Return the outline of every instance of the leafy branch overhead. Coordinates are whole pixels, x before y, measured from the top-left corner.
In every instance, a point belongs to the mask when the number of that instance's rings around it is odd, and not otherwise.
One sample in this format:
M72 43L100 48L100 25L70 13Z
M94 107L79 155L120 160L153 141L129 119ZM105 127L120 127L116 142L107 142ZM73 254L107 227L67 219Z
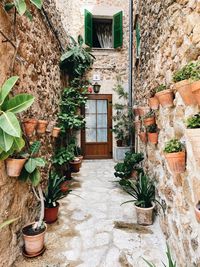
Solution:
M15 96L10 98L9 95L10 92L16 83L19 77L18 76L14 76L5 81L5 82L0 89L0 160L4 160L10 155L12 155L15 151L18 152L24 147L25 143L22 137L22 132L19 121L16 115L17 114L25 110L31 106L34 101L34 97L29 94L19 94Z

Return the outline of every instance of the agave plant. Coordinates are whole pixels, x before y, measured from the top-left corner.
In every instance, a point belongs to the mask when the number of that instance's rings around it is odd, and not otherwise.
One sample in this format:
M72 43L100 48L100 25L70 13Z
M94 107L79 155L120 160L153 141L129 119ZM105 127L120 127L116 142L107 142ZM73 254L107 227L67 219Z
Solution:
M24 147L25 143L22 137L22 132L19 121L15 115L25 110L31 106L34 101L34 97L29 94L19 94L13 97L9 97L9 94L19 78L18 76L14 76L5 81L5 82L0 89L0 161L5 159L16 151L18 152Z

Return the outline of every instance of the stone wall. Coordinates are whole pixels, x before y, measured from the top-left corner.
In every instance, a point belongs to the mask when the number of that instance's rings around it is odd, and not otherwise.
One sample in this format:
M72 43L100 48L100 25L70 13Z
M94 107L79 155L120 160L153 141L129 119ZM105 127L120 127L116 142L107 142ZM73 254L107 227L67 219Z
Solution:
M149 145L146 147L139 142L139 149L145 152L148 164L149 172L157 181L157 188L159 196L166 203L166 216L160 215L160 223L171 249L173 257L175 258L179 267L191 267L200 266L200 229L195 217L194 210L195 203L200 199L200 174L199 165L195 160L191 146L187 144L187 169L184 174L177 176L172 175L168 168L164 157L163 150L165 142L175 137L179 138L183 141L186 141L184 120L189 116L198 112L199 106L185 106L179 94L175 93L174 108L160 108L157 114L157 122L159 129L159 142L157 146ZM165 83L168 87L172 87L172 76L175 71L190 61L200 59L200 5L199 1L178 0L174 1L170 0L162 1L149 0L145 1L140 1L140 5L138 11L141 30L141 52L139 64L134 69L134 104L146 105L150 94L150 90L161 83Z
M36 98L34 104L26 113L22 114L22 119L25 117L34 117L38 119L47 119L50 124L49 130L56 119L58 110L58 105L60 97L60 93L63 83L60 75L59 64L60 50L58 41L55 37L48 25L43 15L38 11L33 8L34 18L31 23L27 18L17 16L16 31L16 42L13 37L12 11L8 16L0 5L0 29L9 39L13 40L14 44L19 44L17 52L9 42L1 42L5 40L0 33L0 85L9 77L16 74L20 77L19 81L13 90L13 94L25 92L33 94ZM4 221L9 218L15 218L19 217L18 221L10 226L1 230L0 249L0 266L12 266L12 263L20 252L20 239L21 229L23 225L34 220L37 213L36 203L35 198L29 186L20 182L15 178L8 177L5 171L4 162L0 162L0 197L1 201L0 216L0 222ZM37 136L36 138L42 141L42 154L48 159L52 156L52 141L50 131L44 136ZM12 60L16 52L16 60ZM56 14L53 9L52 13Z

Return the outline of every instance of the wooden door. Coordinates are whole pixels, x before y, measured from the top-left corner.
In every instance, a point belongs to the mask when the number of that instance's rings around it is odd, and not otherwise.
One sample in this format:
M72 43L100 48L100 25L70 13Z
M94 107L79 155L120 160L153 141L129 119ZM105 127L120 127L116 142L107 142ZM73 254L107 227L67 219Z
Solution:
M112 158L112 131L111 133L112 125L112 95L108 95L104 94L105 95L88 95L88 99L85 108L83 112L85 117L86 123L85 128L82 132L81 139L82 147L84 158L89 159L101 159Z

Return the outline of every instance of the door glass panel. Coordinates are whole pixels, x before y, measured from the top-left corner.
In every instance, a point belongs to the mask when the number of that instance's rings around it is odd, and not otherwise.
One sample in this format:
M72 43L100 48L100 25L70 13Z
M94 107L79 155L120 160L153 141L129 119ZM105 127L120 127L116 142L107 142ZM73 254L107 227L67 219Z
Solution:
M96 135L96 129L86 129L86 142L96 142L96 138L97 140Z
M86 122L86 128L88 129L92 128L96 128L96 114L87 114L85 118Z
M86 115L87 113L91 113L95 114L96 112L96 100L87 100L86 107Z
M98 114L103 113L107 114L107 100L97 100L97 112Z
M97 114L97 129L100 128L107 128L107 114Z
M107 142L107 129L97 129L97 142Z

